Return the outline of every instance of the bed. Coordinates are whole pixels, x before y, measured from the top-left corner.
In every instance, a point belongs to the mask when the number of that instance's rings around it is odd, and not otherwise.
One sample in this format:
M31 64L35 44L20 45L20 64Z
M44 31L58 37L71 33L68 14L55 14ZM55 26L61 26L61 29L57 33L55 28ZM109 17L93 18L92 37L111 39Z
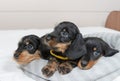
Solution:
M13 60L13 55L14 51L17 47L17 44L18 42L23 36L31 34L35 34L39 36L41 36L52 31L54 29L30 29L28 30L1 30L0 33L0 71L0 81L46 81L40 78L39 77L39 76L44 77L41 72L41 68L45 65L47 61L42 59L38 60L36 60L25 66L21 69L17 63ZM57 71L51 78L45 78L47 79L53 81L116 81L119 79L120 73L120 53L118 53L112 57L106 58L104 57L100 58L100 60L98 62L92 69L88 70L80 70L78 67L74 68L72 72L66 75L60 75ZM84 37L92 36L99 37L106 41L110 46L119 50L120 50L120 32L110 29L103 27L81 27L79 28Z

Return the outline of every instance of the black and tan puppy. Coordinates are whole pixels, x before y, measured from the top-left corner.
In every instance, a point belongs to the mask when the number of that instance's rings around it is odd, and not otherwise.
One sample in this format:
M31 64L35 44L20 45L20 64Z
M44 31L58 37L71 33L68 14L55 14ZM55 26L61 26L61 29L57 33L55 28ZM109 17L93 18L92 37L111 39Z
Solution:
M52 76L57 69L57 60L54 58L53 57L50 53L50 51L49 47L44 44L43 40L44 36L40 38L38 36L34 35L26 35L28 36L24 36L20 41L18 44L18 48L16 50L14 54L14 56L13 56L17 63L21 65L25 65L29 63L34 60L42 58L42 59L49 60L49 64L45 65L47 66L45 67L44 68L43 74L47 77L48 77ZM58 55L58 52L57 53Z
M84 70L86 70L91 68L95 65L93 64L97 64L95 63L97 62L99 58L103 56L108 57L112 56L118 52L118 50L116 50L110 47L106 42L99 38L95 37L89 37L84 39L87 51L87 53L82 57L78 63L78 67Z
M59 73L63 74L67 74L68 73L72 70L73 66L73 64L76 64L75 60L79 58L85 54L86 52L86 50L83 38L81 33L80 33L78 28L74 23L70 22L61 22L61 23L57 25L54 29L54 31L50 33L43 38L44 39L44 43L49 47L52 49L51 52L52 57L54 58L53 61L57 68L59 72ZM42 70L43 74L46 75L47 75L46 71L46 67L48 72L49 72L48 68L50 69L52 67L48 67L49 64L50 65L54 65L50 62L48 62L47 66L46 65ZM57 61L54 61L54 59L57 59Z
M50 51L50 49L42 42L42 38L37 37L39 36L33 35L26 35L28 36L24 36L18 44L18 47L14 54L14 58L18 63L23 65L27 64L36 59L42 58L45 59L49 59Z
M20 64L27 64L33 60L41 58L40 57L40 49L39 51L40 40L38 36L33 35L29 35L24 37L23 37L20 42L19 41L18 47L14 54L14 59Z
M78 28L74 23L70 22L62 22L55 27L53 32L47 35L46 34L45 40L45 44L52 48L54 51L61 52L70 59L71 59L73 60L78 58L85 54L86 51L84 41L82 35L79 30Z

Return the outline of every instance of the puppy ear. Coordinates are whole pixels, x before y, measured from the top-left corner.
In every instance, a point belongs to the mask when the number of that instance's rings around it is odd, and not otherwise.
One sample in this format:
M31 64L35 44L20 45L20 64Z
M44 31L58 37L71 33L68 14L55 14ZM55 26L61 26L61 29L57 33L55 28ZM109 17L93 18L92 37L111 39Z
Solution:
M74 41L72 41L71 45L69 47L65 52L65 54L69 59L74 60L79 58L85 54L86 54L87 51L86 50L84 39L83 40L82 34L79 33L79 35L78 33Z
M103 56L108 57L112 56L119 52L118 50L110 48L109 46L105 51L103 55Z
M108 44L104 42L103 44L102 42L103 55L103 56L108 57L112 56L119 52L118 50L111 48Z

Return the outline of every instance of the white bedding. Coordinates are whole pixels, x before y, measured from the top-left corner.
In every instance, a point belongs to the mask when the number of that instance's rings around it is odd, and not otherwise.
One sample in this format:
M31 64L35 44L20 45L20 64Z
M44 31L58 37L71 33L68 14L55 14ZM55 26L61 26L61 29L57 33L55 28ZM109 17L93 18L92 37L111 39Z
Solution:
M14 61L12 58L14 51L17 47L17 44L18 42L21 38L22 37L29 34L35 34L39 36L41 36L52 31L52 29L41 29L43 30L37 29L32 29L28 30L12 30L0 31L0 40L1 38L0 43L0 81L36 81L34 80L31 78L30 78L26 75L24 73L19 67L18 69L18 65ZM108 29L101 27L87 27L83 28L80 28L81 33L85 35L86 34L91 34L97 32L107 32L116 33L120 34L119 33L118 31L113 31L115 30ZM64 77L67 76L71 77L70 73L69 75L61 76L59 76L65 79L65 81L69 81L70 80ZM75 78L76 77L79 76L78 77L81 75L78 76L77 73L74 73ZM77 69L76 69L72 71L75 72L75 70L79 70ZM59 75L57 72L55 73ZM57 79L56 81L58 81ZM79 81L78 79L77 81Z

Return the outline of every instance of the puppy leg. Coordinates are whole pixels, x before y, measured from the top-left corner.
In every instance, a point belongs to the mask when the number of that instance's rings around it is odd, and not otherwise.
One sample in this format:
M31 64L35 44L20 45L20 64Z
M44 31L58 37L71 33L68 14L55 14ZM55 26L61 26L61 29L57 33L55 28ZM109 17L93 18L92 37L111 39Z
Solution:
M58 71L60 74L64 74L63 75L68 73L72 71L73 67L69 62L64 62L59 65L58 66Z
M42 68L42 72L45 77L51 77L55 72L58 65L56 59L55 58L51 58L53 59L49 60L48 64Z

